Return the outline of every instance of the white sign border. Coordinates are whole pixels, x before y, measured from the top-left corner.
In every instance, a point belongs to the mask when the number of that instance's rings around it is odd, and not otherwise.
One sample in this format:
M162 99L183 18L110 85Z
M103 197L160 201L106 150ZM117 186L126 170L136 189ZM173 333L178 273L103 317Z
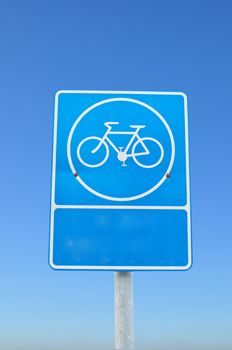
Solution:
M56 92L55 99L54 124L53 139L53 150L52 173L51 203L50 224L49 260L49 263L52 268L56 270L94 270L117 271L147 271L176 270L174 271L183 270L188 270L192 264L192 252L191 229L190 195L190 182L189 159L189 148L188 123L187 96L181 92L171 92L149 91L124 91L102 90L60 90ZM57 137L58 111L58 99L61 94L72 94L120 94L127 95L132 94L136 95L140 94L147 95L175 95L182 96L184 100L185 131L185 141L186 163L186 182L187 204L184 206L139 206L117 205L57 205L55 202L55 179L56 159ZM53 259L54 235L54 214L55 210L60 208L65 209L128 209L151 210L185 210L187 213L188 239L188 262L186 266L84 266L76 265L78 266L58 265L54 264Z

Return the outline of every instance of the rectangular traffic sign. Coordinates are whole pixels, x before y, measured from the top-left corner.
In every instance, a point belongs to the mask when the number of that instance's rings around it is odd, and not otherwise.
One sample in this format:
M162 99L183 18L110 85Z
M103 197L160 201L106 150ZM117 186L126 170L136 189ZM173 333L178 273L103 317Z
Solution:
M84 91L60 91L56 94L55 103L51 211L49 264L56 269L123 270L185 270L191 266L190 198L189 179L189 161L187 99L185 94L176 92Z

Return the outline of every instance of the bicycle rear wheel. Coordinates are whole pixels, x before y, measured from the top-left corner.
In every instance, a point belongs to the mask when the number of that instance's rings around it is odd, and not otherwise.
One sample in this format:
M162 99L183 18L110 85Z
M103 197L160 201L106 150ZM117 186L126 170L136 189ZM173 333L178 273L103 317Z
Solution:
M102 166L107 160L109 156L109 148L106 142L100 138L98 137L92 136L84 139L80 142L77 148L77 156L79 161L84 165L91 168L94 168ZM102 143L100 148L96 151L98 152L93 152L94 149L98 146L100 142Z

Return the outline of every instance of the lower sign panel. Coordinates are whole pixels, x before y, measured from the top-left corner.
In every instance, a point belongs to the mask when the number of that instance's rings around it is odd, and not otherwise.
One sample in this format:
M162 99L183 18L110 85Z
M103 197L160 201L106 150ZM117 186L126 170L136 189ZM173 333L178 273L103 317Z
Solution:
M53 235L51 237L50 248L50 264L54 269L59 269L128 270L185 270L189 268L191 264L190 223L189 212L185 210L174 209L162 210L157 209L153 210L127 209L118 210L114 209L66 209L60 208L54 210L51 222Z

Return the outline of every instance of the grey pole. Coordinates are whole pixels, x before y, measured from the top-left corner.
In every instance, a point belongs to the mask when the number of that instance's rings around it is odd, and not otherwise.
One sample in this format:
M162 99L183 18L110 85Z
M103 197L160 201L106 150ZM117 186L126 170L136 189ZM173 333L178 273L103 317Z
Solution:
M134 339L133 304L133 282L132 273L128 272L115 272L114 276L115 286L115 349L134 349Z

